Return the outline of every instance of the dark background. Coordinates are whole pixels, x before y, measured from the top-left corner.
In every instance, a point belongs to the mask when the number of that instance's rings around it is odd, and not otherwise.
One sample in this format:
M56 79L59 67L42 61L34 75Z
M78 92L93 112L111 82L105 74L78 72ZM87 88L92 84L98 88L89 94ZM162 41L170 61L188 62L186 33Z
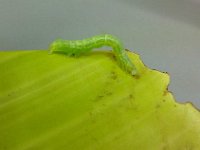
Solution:
M98 0L36 0L32 1L28 0L0 0L0 50L33 49L47 49L49 44L55 39L60 38L74 40L81 39L98 34L110 33L115 35L122 40L126 48L140 54L142 59L146 65L152 68L167 72L171 75L171 80L169 90L172 91L176 99L181 102L192 101L196 106L200 108L200 0Z

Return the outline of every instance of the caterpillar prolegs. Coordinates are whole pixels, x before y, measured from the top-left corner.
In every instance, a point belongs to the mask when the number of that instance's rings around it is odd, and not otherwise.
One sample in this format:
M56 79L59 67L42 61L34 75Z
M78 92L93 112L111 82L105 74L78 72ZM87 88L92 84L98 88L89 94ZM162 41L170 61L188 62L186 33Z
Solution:
M133 75L137 75L137 71L134 65L131 61L126 53L124 48L123 48L122 44L117 38L112 35L108 34L103 34L105 35L101 35L93 36L93 37L81 40L61 40L63 39L56 40L50 44L50 53L57 52L63 52L70 56L72 56L81 55L79 54L90 52L92 49L97 48L104 46L108 46L112 47L114 54L120 67L125 71Z

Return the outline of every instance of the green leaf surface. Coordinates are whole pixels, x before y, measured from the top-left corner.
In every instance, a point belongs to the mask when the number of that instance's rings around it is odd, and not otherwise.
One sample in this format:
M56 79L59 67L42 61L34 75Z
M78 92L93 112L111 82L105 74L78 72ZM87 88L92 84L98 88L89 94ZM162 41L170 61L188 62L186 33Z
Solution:
M193 107L190 103L182 104L175 102L171 93L166 90L169 83L169 75L158 71L147 68L141 61L138 55L130 52L129 55L140 73L139 77L132 76L123 71L117 64L113 54L109 52L93 52L87 55L81 56L76 58L67 56L63 54L55 54L49 55L47 51L38 50L20 51L0 52L0 150L101 150L200 150L200 112Z

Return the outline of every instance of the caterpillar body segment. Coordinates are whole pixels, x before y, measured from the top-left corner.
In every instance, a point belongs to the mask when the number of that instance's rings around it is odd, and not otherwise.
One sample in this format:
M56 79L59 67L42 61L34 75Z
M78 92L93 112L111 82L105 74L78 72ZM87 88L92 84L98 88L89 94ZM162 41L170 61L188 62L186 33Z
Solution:
M70 56L77 56L81 54L90 52L91 50L95 48L99 48L103 46L108 46L112 47L114 54L120 67L127 72L133 75L136 75L137 73L136 69L134 65L131 61L126 53L125 49L123 47L122 43L115 37L109 34L103 34L105 35L101 35L93 36L93 37L82 40L64 40L60 39L56 40L50 44L50 53L59 52L61 52L65 53Z

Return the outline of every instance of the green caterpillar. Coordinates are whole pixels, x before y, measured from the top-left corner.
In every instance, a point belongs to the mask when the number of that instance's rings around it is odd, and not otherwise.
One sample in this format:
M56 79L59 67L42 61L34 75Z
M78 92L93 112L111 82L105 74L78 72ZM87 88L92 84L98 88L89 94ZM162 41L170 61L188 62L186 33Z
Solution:
M77 40L73 41L69 40L61 40L63 39L56 40L50 44L50 53L57 52L63 52L70 56L76 56L81 54L86 53L90 51L95 48L98 48L104 46L108 46L112 47L113 50L118 63L121 68L127 72L133 75L137 75L137 71L134 65L131 61L126 53L124 48L123 48L122 44L117 38L112 35L108 34L103 34L105 35L101 35L93 36L93 37L82 40Z

